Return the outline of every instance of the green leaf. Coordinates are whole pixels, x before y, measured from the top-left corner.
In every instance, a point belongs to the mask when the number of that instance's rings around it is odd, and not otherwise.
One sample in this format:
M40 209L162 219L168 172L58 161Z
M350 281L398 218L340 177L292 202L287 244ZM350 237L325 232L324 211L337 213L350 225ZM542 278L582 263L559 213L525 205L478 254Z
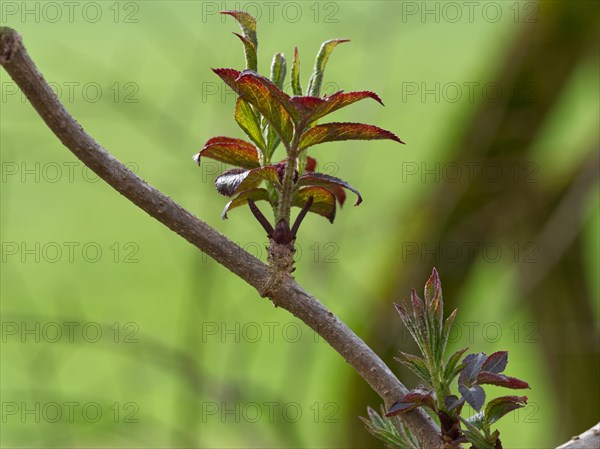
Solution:
M250 199L256 202L260 200L264 200L268 201L269 199L267 190L263 188L254 189L241 192L237 197L228 202L223 211L221 215L221 219L228 219L227 214L230 210L246 204L247 204L249 198Z
M318 173L306 173L298 179L297 184L298 186L315 185L324 187L332 191L336 196L336 197L342 206L345 200L345 192L339 188L341 187L350 190L357 195L357 199L355 206L359 205L362 201L362 198L359 192L347 182L335 177L326 174ZM342 195L341 196L339 190L341 190Z
M304 207L310 197L313 196L313 203L309 211L325 217L332 223L334 221L336 213L336 199L333 193L329 190L325 188L317 186L310 186L299 189L293 200L293 206L300 207L300 208Z
M466 429L463 431L470 444L471 443L475 449L494 449L494 443L489 443L485 436L481 434L479 429L472 423L468 420L462 417L460 418Z
M349 42L349 39L335 39L324 42L321 46L316 58L314 68L309 83L307 91L308 95L316 97L320 96L320 93L322 81L326 64L333 49L340 43Z
M247 68L251 70L257 71L257 57L258 43L256 31L256 21L254 17L246 12L234 10L227 11L222 11L221 14L230 15L238 22L242 31L243 35L235 34L243 41L245 53L246 58Z
M240 127L253 142L257 145L259 149L264 150L265 148L265 143L261 131L258 117L257 116L248 102L242 98L238 96L234 116L235 120Z
M431 386L432 385L432 381L430 373L426 363L424 359L420 357L402 352L401 353L404 359L394 358L401 363L406 366L425 382Z
M464 353L468 348L463 348L465 349L458 350L449 358L444 370L443 377L446 383L449 384L460 371L462 369L462 365L459 365L460 359ZM460 369L456 369L460 367Z
M446 347L448 342L451 330L458 312L458 309L455 309L447 318L444 323L442 331L442 352L445 352Z
M363 417L359 417L365 424L368 430L371 434L385 443L386 447L397 449L417 449L420 447L416 439L403 422L398 423L398 429L394 424L391 419L385 417L385 411L382 405L381 412L381 417L376 411L370 407L367 408L369 419Z
M277 168L272 165L248 170L235 169L227 171L215 179L215 185L218 192L226 196L232 196L242 191L249 190L257 187L264 180L265 180L276 186L279 186L279 180Z
M302 90L300 82L300 69L299 56L297 46L294 51L294 59L292 64L291 75L291 84L293 95L297 96L302 95Z
M237 36L241 41L244 47L245 54L246 60L246 68L252 70L257 71L257 52L255 46L244 36L234 32L233 34Z
M496 422L506 414L516 409L524 407L527 403L528 398L525 396L505 396L503 397L499 397L492 400L486 405L484 413L486 423L488 426Z
M314 145L326 142L348 140L371 140L388 139L403 143L396 135L388 131L375 126L358 123L327 123L325 124L317 125L311 128L302 135L300 145L300 149L304 149Z
M276 53L273 58L271 69L271 80L279 89L283 89L287 67L286 66L286 59L282 53Z
M202 157L206 157L217 160L224 163L245 168L254 168L259 167L258 153L256 148L250 143L240 139L219 136L209 140L194 158L198 166Z

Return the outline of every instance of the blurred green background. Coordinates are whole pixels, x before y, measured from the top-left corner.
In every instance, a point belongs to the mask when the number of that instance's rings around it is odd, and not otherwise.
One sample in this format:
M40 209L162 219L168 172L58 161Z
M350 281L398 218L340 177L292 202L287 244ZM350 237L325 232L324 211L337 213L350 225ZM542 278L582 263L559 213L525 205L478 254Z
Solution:
M364 121L392 130L408 143L404 147L388 141L330 143L311 150L322 171L346 179L363 193L364 203L356 209L347 204L333 225L318 216L308 217L299 234L296 278L371 345L410 388L418 381L393 359L398 350L416 351L392 306L423 285L434 265L440 271L447 308L461 308L449 350L510 351L507 374L530 381L529 405L498 423L506 448L551 448L599 421L599 216L598 167L599 124L598 3L593 1L411 2L390 1L296 2L105 1L93 2L3 2L1 23L19 30L31 56L72 114L92 136L139 175L264 261L266 236L246 209L232 211L227 222L218 218L226 201L211 184L224 167L207 160L199 169L190 158L214 135L244 137L232 118L235 98L209 68L244 66L235 21L217 15L218 9L242 9L258 16L259 69L266 74L274 51L290 56L298 45L304 86L320 44L331 37L352 39L333 53L325 75L324 91L374 90L387 106L366 101L335 113L334 121ZM1 314L1 446L40 447L350 448L383 446L366 432L357 417L381 403L343 359L287 312L275 308L248 286L121 197L81 165L48 130L5 72L1 70ZM488 388L488 395L512 393Z

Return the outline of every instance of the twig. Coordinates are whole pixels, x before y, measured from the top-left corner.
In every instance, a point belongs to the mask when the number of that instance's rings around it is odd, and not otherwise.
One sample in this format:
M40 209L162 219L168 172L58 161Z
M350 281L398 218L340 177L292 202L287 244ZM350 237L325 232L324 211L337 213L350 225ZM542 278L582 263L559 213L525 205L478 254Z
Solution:
M255 288L260 292L269 279L268 267L264 264L133 173L90 137L66 110L44 79L27 53L17 32L9 28L0 27L0 63L27 97L46 124L69 150L87 166L122 195ZM398 380L382 360L355 334L340 320L316 299L306 292L290 277L269 289L270 298L274 304L287 310L317 332L323 338L350 364L383 400L388 407L407 391L406 387ZM439 429L427 415L419 410L404 415L404 420L425 449L438 449L440 445Z
M557 449L598 449L600 446L600 422L593 427L587 431L579 435L574 437L566 443L556 448Z

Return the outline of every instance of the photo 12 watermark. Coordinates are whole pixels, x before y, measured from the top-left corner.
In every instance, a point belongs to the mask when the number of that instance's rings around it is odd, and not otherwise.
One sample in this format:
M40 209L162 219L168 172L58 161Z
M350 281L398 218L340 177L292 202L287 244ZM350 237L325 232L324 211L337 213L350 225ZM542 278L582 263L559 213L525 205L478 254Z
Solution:
M442 242L404 241L401 246L402 262L413 262L439 264L444 263L472 263L478 260L482 260L486 263L498 263L505 261L517 264L534 264L540 262L540 245L533 241L516 242L476 241L446 241Z
M216 422L225 423L256 423L260 422L271 423L283 422L288 423L297 423L303 420L313 423L336 424L341 422L339 415L340 407L336 402L317 402L306 404L298 402L280 402L276 401L254 402L222 402L208 401L200 403L201 417L202 423Z
M135 264L139 263L138 254L140 250L139 244L135 242L117 242L103 243L91 241L84 242L72 241L2 241L0 245L0 258L3 263L46 263L50 264L63 263L98 263L102 261L112 263Z
M132 424L139 423L138 413L140 408L137 402L100 402L92 401L88 402L70 401L27 402L21 401L2 401L1 406L1 420L3 424L10 423L36 423L89 424L102 423L100 424L115 423Z
M86 23L92 24L101 23L132 24L139 23L140 11L142 2L126 1L2 1L0 5L0 22L9 26L16 23L21 24L63 24Z
M272 343L298 343L302 342L317 343L323 343L324 341L320 335L315 331L297 322L275 322L267 321L263 322L251 321L237 321L233 322L213 321L203 321L200 326L202 343L257 343L261 344Z
M400 179L402 183L442 184L440 183L454 184L463 183L472 184L477 182L487 184L534 184L540 182L541 169L538 163L531 161L513 161L504 162L490 161L433 162L421 161L403 161L400 166Z
M311 241L305 242L296 242L294 246L294 262L307 261L317 264L339 264L339 259L340 247L338 243L333 241L323 242ZM240 255L248 253L261 260L266 260L269 250L269 241L235 242ZM203 252L201 258L202 263L210 263L212 260Z
M509 324L492 321L466 321L462 322L456 322L451 329L448 339L448 343L459 345L470 345L476 343L497 343L502 341L517 344L536 344L540 343L540 328L538 323L532 321L520 322L517 321ZM408 342L412 341L412 337L408 330L403 325L401 338L402 342Z
M257 22L265 21L269 23L280 21L288 23L297 23L301 21L309 21L314 23L335 24L340 22L340 2L326 1L253 1L236 2L226 1L217 2L203 1L201 14L202 18L202 23L206 23L212 20L219 20L224 24L227 19L219 14L221 11L230 10L242 11L250 14L255 18Z
M436 0L432 1L401 1L401 23L448 23L452 24L459 23L497 23L503 20L507 20L516 23L539 23L539 4L535 1L447 1Z
M62 82L49 81L48 85L61 102L70 104L82 102L89 103L96 103L103 101L112 103L135 104L139 103L139 99L138 95L140 90L139 84L134 81L61 81ZM44 91L40 88L33 87L29 90L21 90L14 82L6 81L1 83L1 97L0 99L3 104L16 101L23 103L29 102L28 98L34 97L44 99L46 95Z
M2 344L16 343L25 344L29 343L44 344L58 344L97 343L102 342L116 344L138 344L139 325L135 322L125 322L101 323L93 321L52 321L48 320L28 321L7 320L0 323L1 339Z
M88 167L80 161L66 161L62 162L50 161L43 162L39 161L2 161L0 164L0 179L2 184L9 183L46 183L50 184L83 182L93 184L97 183L102 179ZM125 167L136 174L139 172L139 165L135 162L124 162Z
M540 98L540 85L535 81L522 82L517 85L505 86L497 82L465 81L431 81L427 82L419 81L402 81L400 85L401 99L402 103L420 103L424 104L443 103L457 103L461 102L472 103L496 103L509 100L516 104L522 105L538 103Z

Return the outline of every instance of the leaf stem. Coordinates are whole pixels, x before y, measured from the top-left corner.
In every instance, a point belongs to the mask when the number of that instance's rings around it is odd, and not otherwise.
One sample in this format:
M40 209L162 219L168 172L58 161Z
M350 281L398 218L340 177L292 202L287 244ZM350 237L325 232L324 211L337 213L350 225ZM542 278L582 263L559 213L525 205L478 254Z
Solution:
M299 127L295 128L291 144L287 148L287 156L285 169L282 182L281 192L279 198L276 220L276 223L283 220L289 224L290 222L290 214L292 202L294 185L294 177L296 172L296 168L300 138L302 129Z

